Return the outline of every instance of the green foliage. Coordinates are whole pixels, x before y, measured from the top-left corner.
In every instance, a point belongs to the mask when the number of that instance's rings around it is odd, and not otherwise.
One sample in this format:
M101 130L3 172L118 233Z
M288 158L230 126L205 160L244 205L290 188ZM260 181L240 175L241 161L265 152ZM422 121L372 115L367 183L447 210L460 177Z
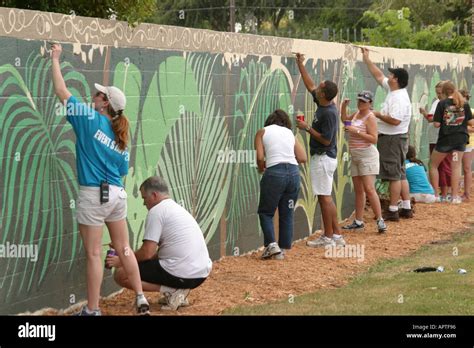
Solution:
M362 19L364 23L368 24L370 28L363 29L364 36L368 39L369 45L402 48L408 48L437 51L465 53L469 53L471 49L471 37L466 35L456 35L454 22L450 21L440 25L431 25L417 32L414 32L410 18L411 12L409 8L404 7L402 10L389 10L380 15L374 11L366 11Z
M126 21L130 24L135 24L142 21L156 11L156 0L129 0L125 1L117 0L89 0L91 1L65 0L52 1L44 0L34 1L28 2L20 0L2 0L0 4L5 7L9 7L60 13L69 14L73 13L80 16L104 18L108 18L114 14L117 20L122 20Z

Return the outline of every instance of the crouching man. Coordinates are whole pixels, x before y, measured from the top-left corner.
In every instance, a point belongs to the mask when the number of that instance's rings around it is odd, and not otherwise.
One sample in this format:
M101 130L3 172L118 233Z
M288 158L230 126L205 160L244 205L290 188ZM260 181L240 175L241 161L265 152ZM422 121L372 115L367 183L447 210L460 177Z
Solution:
M191 214L170 198L166 182L158 176L147 178L141 185L140 189L144 204L148 209L142 246L135 253L139 267L143 290L151 292L160 292L165 296L160 299L159 303L163 305L161 309L176 310L181 306L188 305L187 297L190 291L203 283L210 274L212 264L202 232L198 224ZM107 266L116 268L114 279L120 286L131 289L131 284L117 256L109 256L106 261Z

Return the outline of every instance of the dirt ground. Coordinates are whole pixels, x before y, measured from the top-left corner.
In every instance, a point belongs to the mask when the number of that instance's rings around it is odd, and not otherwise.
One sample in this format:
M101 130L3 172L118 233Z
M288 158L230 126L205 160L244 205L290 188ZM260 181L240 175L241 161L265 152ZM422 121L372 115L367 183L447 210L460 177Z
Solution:
M177 312L160 311L160 306L157 302L159 293L145 293L151 304L152 315L219 315L226 309L239 305L261 304L322 289L341 287L358 274L367 270L369 266L383 259L395 258L412 253L423 245L442 240L450 239L452 235L468 228L474 221L474 201L456 205L441 203L428 205L424 204L416 204L415 218L407 220L402 219L398 222L388 222L388 233L381 235L377 233L371 209L365 212L366 227L364 232L349 232L344 234L346 243L364 245L365 249L364 261L359 261L355 258L325 258L323 248L310 248L305 245L306 240L297 241L284 260L260 260L261 250L240 257L226 257L214 262L212 273L203 285L192 291L189 296L190 306L180 308ZM100 305L103 315L134 315L134 295L132 291L125 290L118 295L101 300ZM316 239L319 235L318 231L307 239ZM48 312L53 315L58 313Z
M389 231L383 235L377 234L373 214L370 210L365 213L366 228L364 232L349 232L344 235L346 243L365 245L365 257L361 263L355 258L325 258L324 250L307 247L304 240L297 241L284 260L259 260L261 251L238 257L226 257L214 263L211 275L204 284L191 292L188 298L192 306L180 308L177 312L160 311L160 305L157 304L158 294L146 293L151 305L152 315L217 315L222 313L225 309L239 305L259 304L315 291L319 289L340 287L346 284L354 277L381 259L394 258L406 255L418 249L423 245L442 240L450 239L453 234L466 229L474 222L473 201L455 205L443 203L429 205L416 203L416 213L413 219L388 222ZM105 299L100 303L103 315L129 315L134 314L132 303L135 295L130 291L126 290L113 298ZM318 238L319 232L307 238L312 239Z

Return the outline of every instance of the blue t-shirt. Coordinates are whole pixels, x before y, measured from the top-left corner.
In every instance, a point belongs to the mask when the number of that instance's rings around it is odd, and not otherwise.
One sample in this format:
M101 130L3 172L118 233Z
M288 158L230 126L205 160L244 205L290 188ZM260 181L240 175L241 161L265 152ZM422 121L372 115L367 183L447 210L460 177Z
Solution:
M409 162L411 161L407 160L405 162L406 171L406 175L409 185L409 189L410 193L434 194L434 190L428 180L427 175L423 166L417 163Z
M319 142L311 136L310 139L310 152L311 156L325 152L329 157L336 159L337 155L337 137L339 121L337 108L333 102L327 106L321 106L317 98L315 90L312 93L314 102L318 105L311 128L315 129L324 138L330 141L330 145L326 146Z
M123 151L118 148L118 144L115 141L115 135L113 131L111 121L104 115L102 115L87 105L78 101L73 95L68 100L66 105L67 119L71 124L76 135L76 162L79 184L83 186L92 186L99 187L102 181L106 181L110 184L123 187L121 177L128 174L129 154L127 150Z

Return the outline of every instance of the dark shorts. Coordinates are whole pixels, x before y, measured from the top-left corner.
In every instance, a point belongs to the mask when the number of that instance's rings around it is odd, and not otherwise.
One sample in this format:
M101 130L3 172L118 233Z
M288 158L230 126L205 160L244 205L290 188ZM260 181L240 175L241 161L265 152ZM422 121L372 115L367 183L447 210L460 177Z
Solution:
M444 153L450 153L454 151L457 151L464 152L466 148L466 144L450 145L438 145L438 143L435 147L435 149L437 152Z
M149 260L138 262L141 280L146 282L160 285L164 285L170 287L180 289L193 289L197 287L203 283L207 278L201 278L189 279L177 277L172 275L163 269L157 258L153 260Z
M379 152L380 164L380 170L378 178L384 180L395 181L406 180L405 164L406 154L408 150L408 134L387 135L379 134L378 139L377 148Z

